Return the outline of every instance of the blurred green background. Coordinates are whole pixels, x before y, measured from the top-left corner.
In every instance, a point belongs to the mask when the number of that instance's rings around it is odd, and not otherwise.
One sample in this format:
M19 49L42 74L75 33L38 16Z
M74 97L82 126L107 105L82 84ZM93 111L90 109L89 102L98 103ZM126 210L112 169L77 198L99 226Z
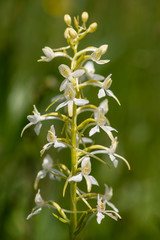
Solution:
M123 162L119 161L119 168L105 168L97 162L93 168L94 175L101 185L102 194L104 190L103 184L104 182L113 187L114 191L113 201L120 211L123 220L118 222L106 217L99 226L94 217L84 232L85 239L143 240L160 240L160 143L159 139L160 107L160 0L50 0L0 0L0 98L1 102L0 129L0 240L53 240L64 240L68 238L68 227L52 217L47 209L43 209L42 213L26 222L26 217L34 206L35 192L33 188L34 177L41 168L42 159L38 156L42 145L46 142L45 133L49 125L42 129L41 137L37 138L32 128L26 131L22 139L20 137L21 130L27 122L26 116L31 113L34 103L40 112L44 111L51 98L58 94L58 89L62 80L57 68L64 60L59 58L49 63L36 63L42 54L42 47L47 46L55 48L67 45L63 35L65 27L63 20L63 14L68 13L72 16L80 15L84 10L89 12L89 24L97 20L98 30L82 41L80 48L94 45L98 47L103 44L110 44L106 57L112 60L109 64L97 66L98 73L106 75L112 73L113 84L111 88L122 104L120 108L113 99L109 99L110 110L108 116L112 126L119 130L119 146L117 152L127 158L131 166L130 173ZM54 182L50 182L46 179L40 183L43 199L55 199L65 206L67 201L62 199L61 186ZM54 159L62 159L67 162L69 157L67 150L65 160L63 151L57 154L53 149ZM102 140L98 133L95 138ZM95 91L87 91L91 95Z

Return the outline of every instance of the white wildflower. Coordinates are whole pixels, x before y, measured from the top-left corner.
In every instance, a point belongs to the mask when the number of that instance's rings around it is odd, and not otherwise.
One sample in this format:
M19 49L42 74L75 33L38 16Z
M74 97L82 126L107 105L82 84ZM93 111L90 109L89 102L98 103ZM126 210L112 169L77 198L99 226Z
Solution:
M105 124L109 123L108 122L107 117L106 119L105 115L108 111L108 101L107 99L105 100L99 105L98 110L94 112L94 118L96 122L96 126L91 129L89 133L89 136L91 136L95 134L96 132L100 132L100 128L102 128L108 135L113 142L114 138L111 132L112 131L116 131L117 133L117 130Z
M34 106L33 115L29 115L28 114L27 119L31 122L27 124L23 129L21 135L22 136L24 131L28 128L33 125L36 125L34 129L35 133L38 135L39 135L41 127L42 127L42 125L41 121L45 120L45 117L41 116L37 109L35 105Z
M97 221L99 225L101 222L103 218L104 220L105 215L107 215L115 220L118 220L119 217L121 220L121 216L118 213L117 211L113 210L108 210L104 209L106 208L106 200L103 201L102 196L101 198L99 194L98 193L97 204L97 212L96 217L97 215ZM108 205L111 207L110 205L112 204Z
M109 62L111 60L100 60L101 56L107 51L108 47L108 45L103 45L101 46L94 51L91 55L91 59L98 64L105 64Z
M74 103L78 106L84 105L90 102L88 100L75 98L76 92L72 83L68 82L70 83L67 82L66 86L65 84L65 89L64 96L66 100L67 101L63 102L57 106L56 111L57 111L61 108L62 108L67 105L68 105L68 113L71 118L73 114L73 103Z
M37 61L39 61L50 62L55 56L55 54L51 48L49 47L44 47L42 50L45 55L46 56L41 56L41 59Z
M59 67L59 71L61 75L65 78L70 80L71 82L73 78L78 78L82 76L85 72L83 69L79 69L74 71L75 72L71 72L71 70L67 65L63 64L62 63Z
M102 88L99 90L98 97L98 98L102 98L102 97L106 96L106 94L111 97L112 97L116 100L119 105L120 105L120 103L118 99L114 94L109 88L111 86L112 82L111 75L113 74L110 74L104 81L103 83L100 83L100 87L102 84Z
M42 156L44 152L49 149L52 145L56 148L64 148L67 146L62 142L57 140L57 138L55 134L55 130L54 125L51 125L49 132L48 130L47 139L48 143L44 145L42 150L40 152Z
M97 181L93 176L89 175L91 171L91 165L90 158L88 157L84 157L81 163L81 172L78 174L70 178L69 181L73 181L78 182L82 181L83 176L84 177L86 181L87 185L87 191L90 192L91 190L92 185L97 185L97 186L99 185Z
M36 207L33 208L31 213L28 215L26 219L28 220L34 215L36 215L41 212L43 206L45 206L45 202L42 198L40 194L40 189L38 189L38 191L35 197L35 199Z
M88 61L84 66L84 67L86 71L86 75L88 79L97 80L95 81L100 81L104 79L105 78L101 75L97 74L95 74L95 70L94 65L92 61Z

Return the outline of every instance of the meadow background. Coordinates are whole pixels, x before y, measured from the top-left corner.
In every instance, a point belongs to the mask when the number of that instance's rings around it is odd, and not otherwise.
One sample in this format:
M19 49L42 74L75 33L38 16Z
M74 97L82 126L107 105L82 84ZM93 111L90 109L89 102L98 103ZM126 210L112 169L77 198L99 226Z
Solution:
M57 69L64 59L58 58L49 63L36 63L42 54L42 47L47 46L55 48L67 45L62 34L66 26L63 20L63 15L67 13L72 16L79 15L84 11L89 11L89 23L96 21L98 25L98 29L94 34L90 34L81 44L81 48L94 45L98 47L103 44L109 44L109 49L105 56L111 60L107 65L97 66L98 73L106 76L112 72L113 83L111 88L122 104L120 108L113 99L109 99L109 112L108 117L113 127L119 130L119 142L118 153L127 158L131 166L131 171L128 171L124 163L119 162L119 168L105 168L97 162L94 167L94 175L101 185L101 192L104 192L103 182L113 187L114 191L113 201L120 211L123 220L118 222L106 217L99 226L96 222L96 218L92 219L84 233L85 239L142 240L158 240L160 235L160 136L159 132L160 118L160 0L39 0L0 0L0 105L1 109L0 116L0 239L5 240L65 240L68 236L68 227L57 220L45 209L38 215L26 222L26 217L34 206L34 195L33 184L36 174L41 168L42 160L38 154L42 146L46 141L44 133L48 129L48 125L42 129L41 137L37 137L32 129L27 130L21 140L20 134L22 129L27 122L26 116L31 114L34 103L42 113L52 97L56 95L62 79ZM61 186L46 179L40 183L44 199L55 199L65 205L61 192ZM70 161L68 152L58 154L53 150L53 158L61 159L65 162ZM92 89L88 94L94 98L97 92ZM103 140L101 136L97 134L96 139Z

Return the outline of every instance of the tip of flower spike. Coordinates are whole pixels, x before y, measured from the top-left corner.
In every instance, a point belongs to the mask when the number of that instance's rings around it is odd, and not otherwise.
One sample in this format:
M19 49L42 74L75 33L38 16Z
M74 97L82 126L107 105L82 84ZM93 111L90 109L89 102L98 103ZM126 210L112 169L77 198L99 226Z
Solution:
M66 24L66 25L70 26L71 24L71 18L69 14L65 14L64 17L64 21Z

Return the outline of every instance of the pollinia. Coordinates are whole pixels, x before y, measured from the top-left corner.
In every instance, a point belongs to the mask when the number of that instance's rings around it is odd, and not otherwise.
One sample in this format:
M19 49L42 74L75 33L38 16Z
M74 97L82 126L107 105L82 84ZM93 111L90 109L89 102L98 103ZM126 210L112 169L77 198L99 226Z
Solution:
M49 62L58 57L63 57L68 59L68 65L62 64L59 67L59 73L64 79L60 86L60 94L53 98L46 110L45 114L40 114L34 104L33 115L26 116L29 122L22 131L22 134L29 127L33 125L35 133L39 135L43 122L47 120L51 120L51 124L46 136L46 143L42 148L40 152L41 157L43 156L42 170L39 171L36 177L34 185L35 190L38 190L35 199L35 206L26 219L30 219L33 215L38 214L45 206L49 209L54 217L64 223L69 224L70 234L70 239L75 239L91 218L95 216L99 225L105 216L109 216L115 220L121 219L118 209L110 201L113 194L113 190L105 184L105 193L97 193L99 184L97 179L92 174L92 166L94 169L94 162L96 161L108 167L108 164L118 167L118 159L123 160L130 170L130 166L126 159L116 153L118 141L116 136L117 130L110 126L109 121L106 116L108 112L108 99L112 98L120 105L119 100L110 89L112 81L110 74L106 77L95 73L95 64L106 64L110 61L101 59L108 49L108 45L104 45L97 47L88 46L82 50L78 50L80 41L88 34L95 32L97 28L97 23L93 23L87 27L88 13L83 11L80 22L79 17L74 17L74 28L72 25L71 17L67 14L63 17L67 26L63 36L67 39L68 46L56 49L52 49L49 47L44 47L42 50L44 54L38 62ZM70 191L70 209L65 209L53 200L44 200L41 195L38 185L40 180L46 177L47 174L53 182L60 180L64 182L62 193L64 200L66 191ZM63 151L64 148L69 148L71 154L69 167L63 163L55 163L47 151L52 148ZM98 107L89 102L86 96L84 96L85 88L90 88L95 87L98 89L97 94L98 99L102 100ZM104 131L110 142L109 147L95 143L92 139L93 135ZM54 120L61 120L64 124L63 130L61 136L57 136L54 124ZM82 190L79 186L80 181L86 181L86 188ZM100 158L99 154L109 155L107 162ZM83 210L76 207L79 201L83 202L84 206ZM89 118L83 120L84 112L88 112ZM96 185L96 192L91 192L92 185ZM72 53L70 56L68 52Z

